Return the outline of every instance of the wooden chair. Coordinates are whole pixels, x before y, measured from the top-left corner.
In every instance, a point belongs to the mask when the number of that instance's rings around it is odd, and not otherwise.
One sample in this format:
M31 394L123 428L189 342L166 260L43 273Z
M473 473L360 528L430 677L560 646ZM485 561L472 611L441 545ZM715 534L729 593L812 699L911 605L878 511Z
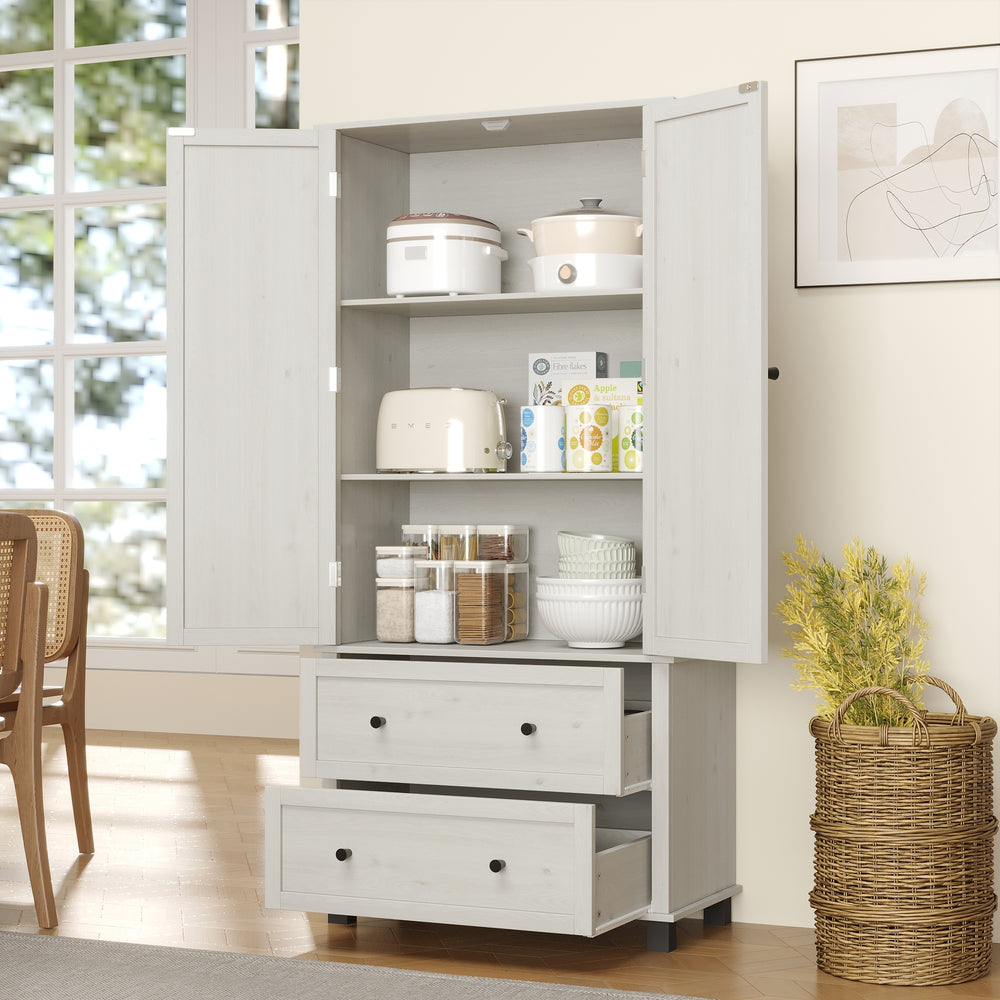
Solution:
M32 520L37 535L37 558L36 579L47 584L49 597L44 659L48 663L67 658L66 674L63 686L43 686L41 720L43 726L60 725L63 730L71 795L79 850L83 854L94 854L94 845L86 760L85 685L87 613L89 593L89 573L84 567L84 541L81 525L73 516L57 509L18 510ZM0 716L8 716L18 708L18 696L0 697Z
M0 762L8 767L12 774L32 892L39 927L54 928L57 921L48 857L41 783L41 710L47 604L47 585L36 581L36 532L31 519L17 513L0 512L0 699L8 700L17 692L18 711L3 718L4 739L0 739Z

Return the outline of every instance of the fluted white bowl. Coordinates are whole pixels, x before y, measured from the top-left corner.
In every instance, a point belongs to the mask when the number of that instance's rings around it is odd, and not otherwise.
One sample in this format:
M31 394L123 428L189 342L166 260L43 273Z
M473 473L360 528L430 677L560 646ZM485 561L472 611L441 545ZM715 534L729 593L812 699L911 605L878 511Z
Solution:
M616 559L635 555L635 543L630 539L620 536L564 531L558 531L557 542L560 556L587 556L595 558Z
M560 578L607 579L618 579L635 577L636 562L635 557L609 560L595 559L584 556L568 556L558 558L558 574Z
M547 630L573 648L614 648L623 646L642 631L642 595L606 595L548 596L538 593L537 598L538 614Z
M643 579L634 577L619 579L589 578L535 577L536 597L592 597L623 596L632 597L641 596L643 583Z

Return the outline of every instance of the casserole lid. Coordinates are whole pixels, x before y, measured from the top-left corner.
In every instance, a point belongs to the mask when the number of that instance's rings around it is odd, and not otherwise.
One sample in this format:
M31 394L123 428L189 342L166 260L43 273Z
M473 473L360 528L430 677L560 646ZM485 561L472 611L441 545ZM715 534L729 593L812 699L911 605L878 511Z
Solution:
M551 219L558 219L570 217L579 217L585 219L619 219L640 222L640 217L609 212L601 206L602 198L580 198L581 207L567 210L534 220L535 223L547 221Z

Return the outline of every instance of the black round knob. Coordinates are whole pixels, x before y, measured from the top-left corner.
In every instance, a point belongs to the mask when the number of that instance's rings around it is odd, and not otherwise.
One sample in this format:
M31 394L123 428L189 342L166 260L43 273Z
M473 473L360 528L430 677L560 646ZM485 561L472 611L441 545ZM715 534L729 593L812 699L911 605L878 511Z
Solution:
M372 716L370 719L370 724L373 729L378 729L386 725L386 718L379 716Z
M499 859L494 859L490 861L489 866L491 872L498 873L506 867L506 861Z
M338 861L345 861L352 856L352 849L340 848L335 851L335 856Z
M532 735L537 730L537 726L532 723L526 722L521 725L520 730L523 735L528 736Z

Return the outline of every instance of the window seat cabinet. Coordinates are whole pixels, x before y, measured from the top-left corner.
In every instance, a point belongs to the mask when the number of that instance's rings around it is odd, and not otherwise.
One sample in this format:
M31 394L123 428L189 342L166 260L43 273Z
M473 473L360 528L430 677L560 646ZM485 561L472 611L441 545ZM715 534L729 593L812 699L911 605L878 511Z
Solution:
M301 787L267 790L266 905L362 916L445 921L591 935L642 917L651 947L672 947L676 920L699 913L724 921L737 891L734 834L735 663L763 662L766 648L766 85L750 83L695 97L273 131L176 129L168 136L168 273L171 508L169 638L178 643L301 647ZM529 589L529 638L496 646L393 644L375 642L374 545L397 543L403 523L519 523L531 528L530 576L556 576L559 529L630 536L640 548L645 597L642 637L620 649L573 649L545 632ZM530 352L605 350L613 377L621 361L643 361L646 446L643 471L629 474L524 474L514 460L503 475L383 475L374 468L376 416L384 392L443 384L491 389L504 399L508 440L516 441ZM385 226L399 214L456 211L494 221L507 254L499 294L388 298L385 280ZM528 264L532 245L516 230L594 195L611 211L643 216L643 287L619 292L535 293Z

